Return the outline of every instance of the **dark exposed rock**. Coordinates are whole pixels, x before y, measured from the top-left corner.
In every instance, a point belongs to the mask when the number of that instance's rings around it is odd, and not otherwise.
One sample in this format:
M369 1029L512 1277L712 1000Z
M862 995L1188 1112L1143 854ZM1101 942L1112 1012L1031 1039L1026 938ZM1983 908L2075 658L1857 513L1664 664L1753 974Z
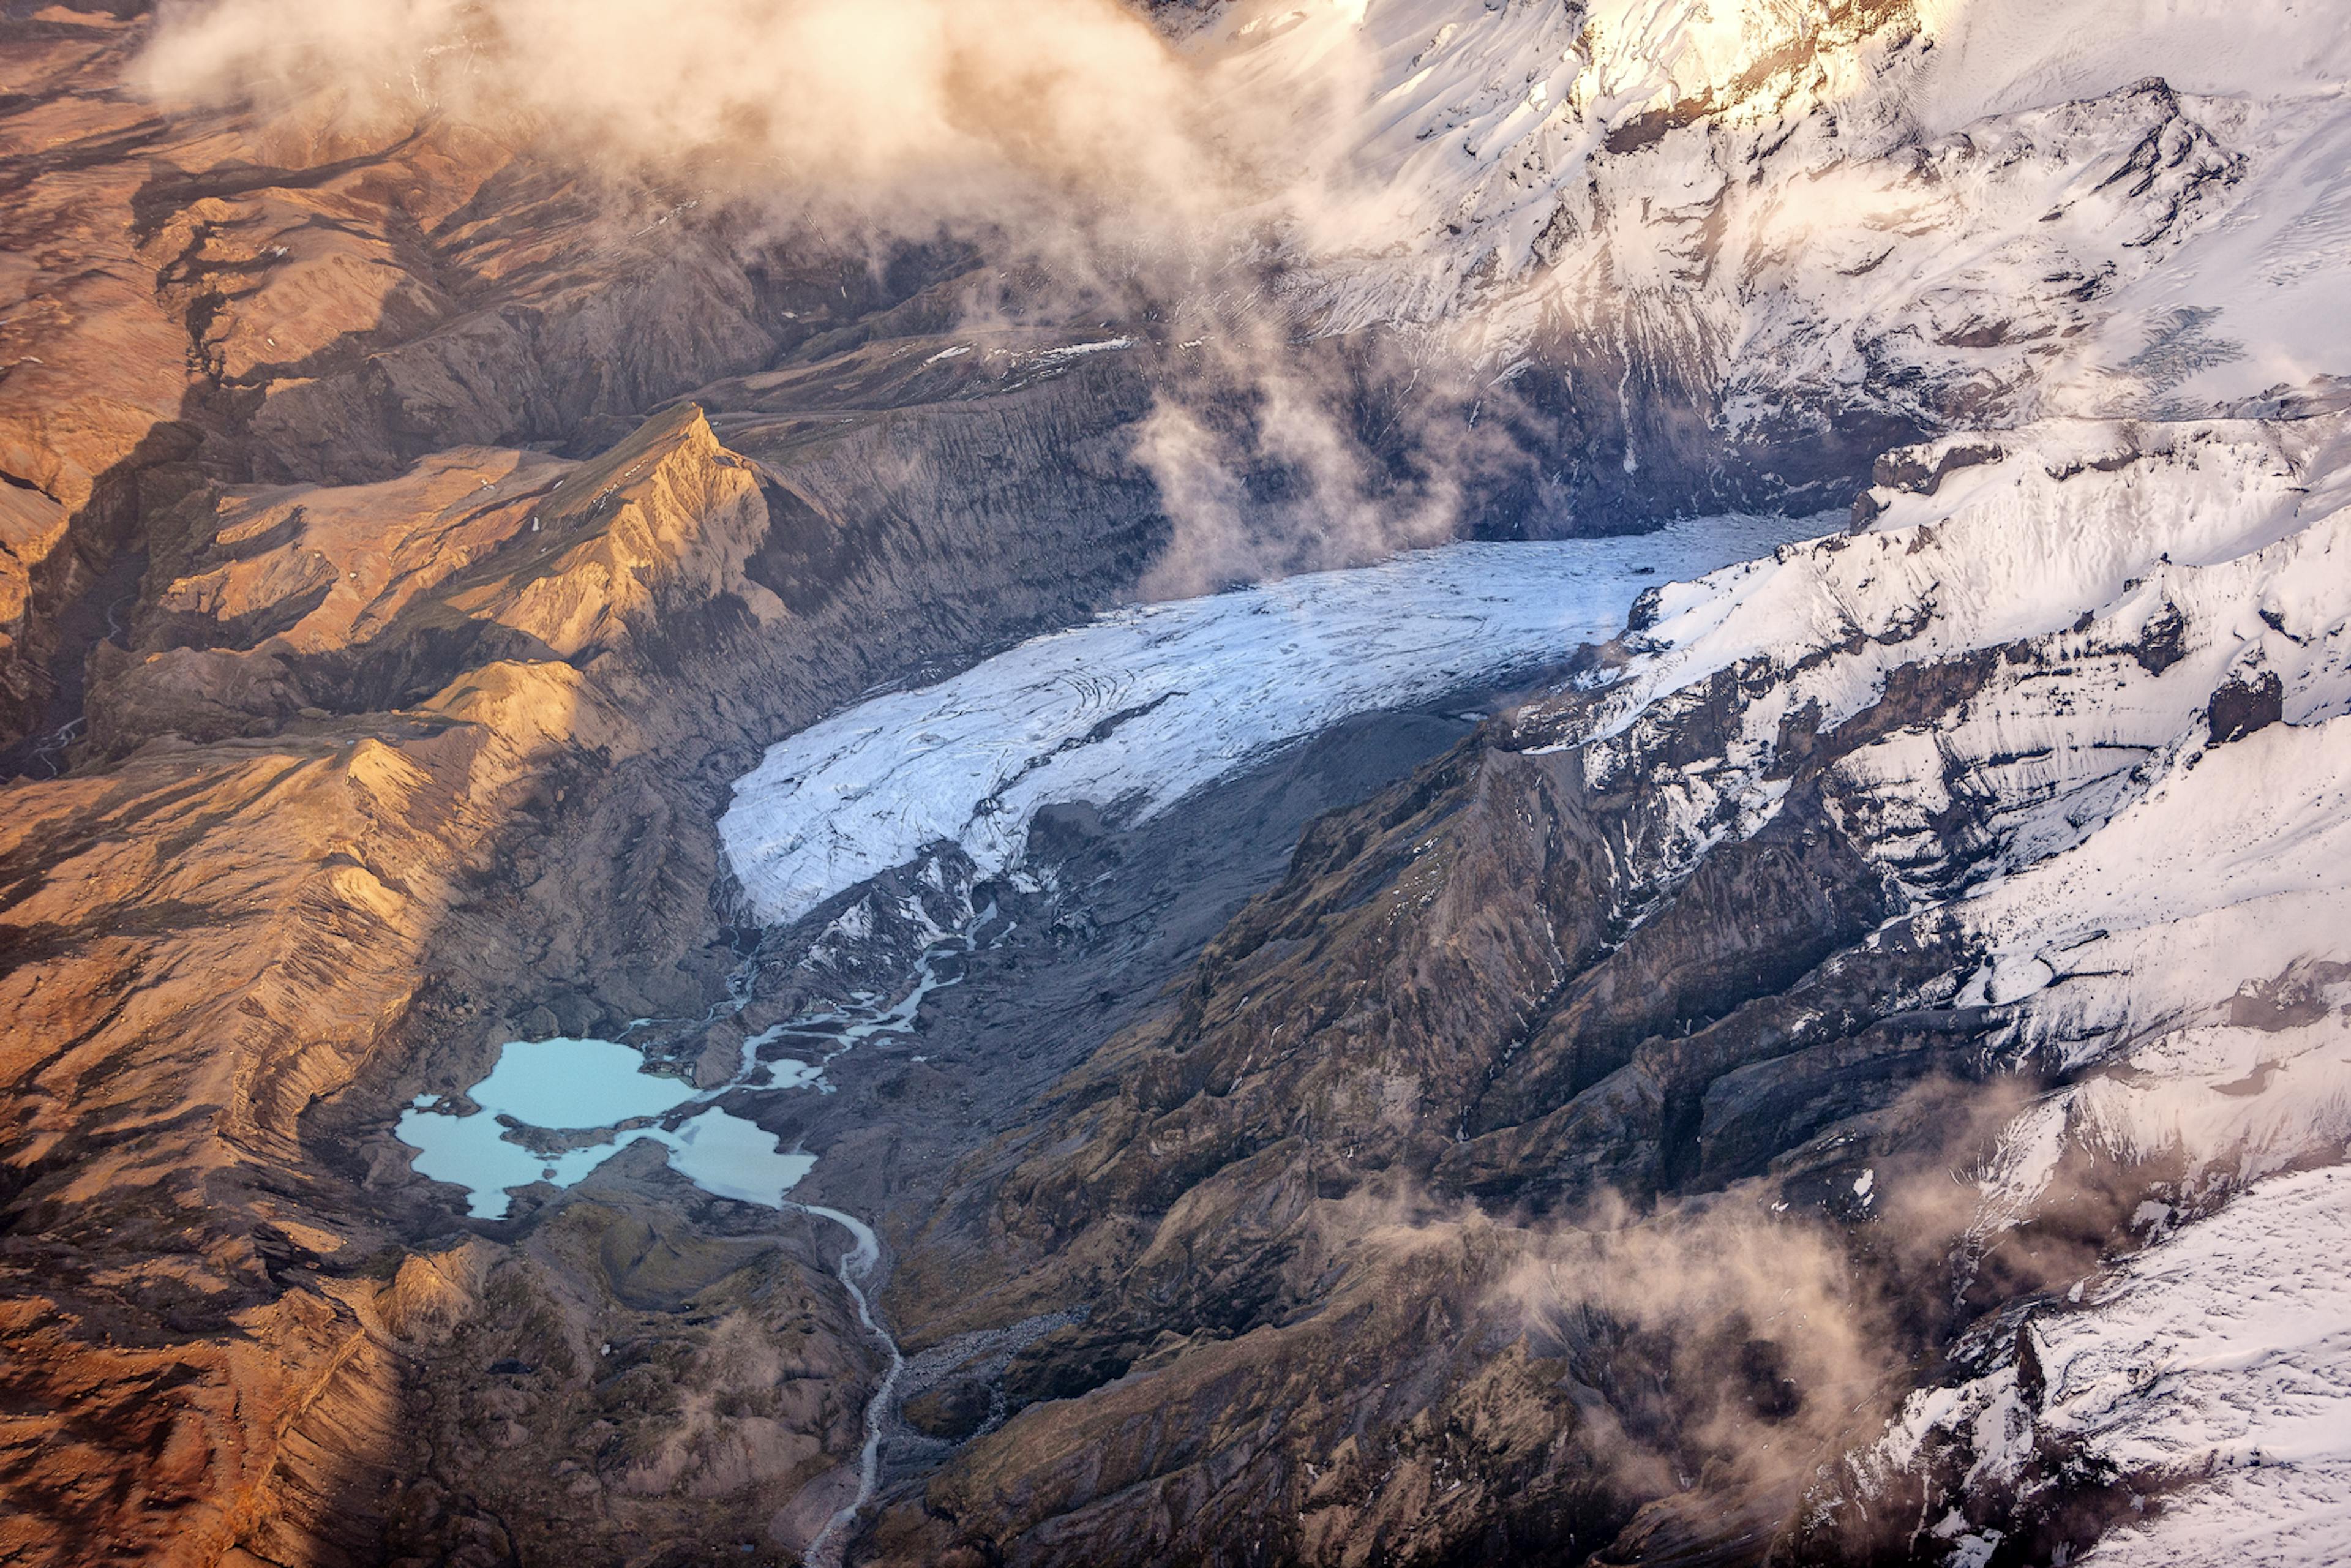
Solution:
M2159 674L2185 656L2187 624L2184 613L2168 601L2145 623L2134 657L2140 666L2151 674Z
M2240 740L2283 719L2283 684L2274 673L2264 671L2248 680L2232 680L2214 692L2208 711L2208 727L2212 742L2217 745Z
M1916 448L1896 449L1876 457L1872 468L1873 484L1917 495L1934 495L1945 476L1955 470L2001 461L2007 454L1998 444L1980 441L1951 442L1932 452L1933 463L1927 462L1928 452Z
M1964 704L1991 665L1976 658L1902 671L1876 707L1807 742L1779 810L1765 827L1645 883L1648 768L1684 768L1724 743L1725 707L1703 692L1644 733L1632 763L1592 785L1583 751L1507 751L1518 726L1501 720L1403 786L1312 826L1280 887L1252 904L1207 950L1173 1013L1112 1043L1049 1101L1051 1119L967 1173L998 1193L980 1241L961 1220L935 1222L903 1263L891 1307L915 1343L1082 1295L1091 1317L1031 1344L1005 1389L1019 1414L1003 1431L977 1438L929 1485L927 1516L891 1515L874 1536L890 1562L955 1542L1019 1562L1078 1562L1136 1552L1206 1561L1207 1523L1165 1535L1106 1497L1192 1497L1190 1476L1237 1469L1213 1519L1282 1518L1297 1511L1267 1467L1321 1465L1322 1382L1280 1368L1374 1281L1404 1237L1449 1235L1465 1198L1532 1227L1495 1233L1510 1252L1615 1193L1658 1204L1662 1236L1719 1193L1760 1182L1870 1242L1872 1207L1852 1175L1872 1147L1980 1135L1937 1107L1947 1085L1985 1073L1986 1012L1909 1002L1970 962L1965 942L1929 920L1882 925L1895 905L1821 800L1837 758L1876 737ZM1458 1515L1386 1482L1362 1495L1345 1530L1378 1528L1427 1562L1470 1551L1497 1520L1517 1552L1597 1549L1700 1561L1755 1561L1795 1507L1797 1479L1734 1484L1677 1513L1573 1437L1592 1412L1686 1434L1694 1413L1652 1410L1634 1390L1656 1373L1653 1349L1630 1353L1567 1421L1541 1410L1535 1384L1478 1384L1550 1433L1541 1469L1525 1472L1481 1459L1458 1473L1486 1491ZM1410 1445L1421 1412L1468 1396L1422 1331L1380 1316L1341 1319L1410 1405L1352 1417L1357 1442ZM1755 1421L1820 1418L1771 1368L1782 1350L1731 1341L1720 1385ZM1494 1314L1507 1266L1462 1261L1456 1282L1422 1298L1490 1345L1510 1345L1525 1327ZM1569 1364L1599 1354L1614 1321L1605 1313L1566 1336ZM1102 1455L1081 1484L1050 1458L1067 1443ZM1312 1532L1285 1534L1277 1556L1311 1556ZM957 1258L954 1284L928 1258Z

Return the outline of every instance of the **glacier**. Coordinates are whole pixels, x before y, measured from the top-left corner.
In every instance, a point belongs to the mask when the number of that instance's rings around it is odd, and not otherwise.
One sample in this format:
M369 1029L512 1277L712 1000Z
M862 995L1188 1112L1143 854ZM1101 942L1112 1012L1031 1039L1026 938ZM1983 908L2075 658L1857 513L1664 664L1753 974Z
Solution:
M1348 717L1537 675L1622 628L1627 609L1644 587L1704 572L1823 531L1837 519L1733 516L1677 522L1648 536L1534 543L1467 543L1407 553L1374 566L1309 574L1203 598L1137 606L1032 640L938 685L874 696L777 743L736 787L719 830L735 873L761 919L780 925L942 841L958 843L985 874L1001 874L1019 862L1034 813L1050 803L1095 802L1131 821L1146 820L1197 789Z

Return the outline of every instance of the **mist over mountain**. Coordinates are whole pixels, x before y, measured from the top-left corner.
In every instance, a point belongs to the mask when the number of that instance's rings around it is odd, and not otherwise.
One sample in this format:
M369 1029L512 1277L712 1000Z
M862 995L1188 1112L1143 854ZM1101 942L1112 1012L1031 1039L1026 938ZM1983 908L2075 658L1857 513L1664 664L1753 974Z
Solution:
M28 1564L1750 1564L2333 1563L2351 1552L2351 17L2306 0L0 0L0 1562Z

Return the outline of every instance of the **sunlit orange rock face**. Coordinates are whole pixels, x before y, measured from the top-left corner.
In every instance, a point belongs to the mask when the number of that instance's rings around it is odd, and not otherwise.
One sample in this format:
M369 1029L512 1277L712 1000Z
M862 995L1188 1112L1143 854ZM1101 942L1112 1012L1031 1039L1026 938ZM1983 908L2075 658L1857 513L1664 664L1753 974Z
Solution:
M876 679L1083 611L1133 580L1149 544L1140 487L1105 451L1090 483L983 486L1008 423L1055 455L1093 444L1137 405L1133 382L1019 386L841 340L836 360L731 383L936 281L918 265L885 281L858 256L759 241L724 217L653 226L676 194L620 190L451 123L354 125L320 102L287 113L161 114L124 86L146 17L18 7L0 28L0 735L15 744L0 850L0 1190L8 1205L0 1260L0 1556L24 1563L470 1561L619 1560L651 1541L808 1542L842 1499L879 1354L832 1279L835 1247L808 1226L710 1224L698 1194L660 1169L475 1238L389 1135L392 1114L420 1090L476 1075L507 1039L706 1009L727 969L705 759L737 757ZM923 517L927 538L892 538L892 507ZM1098 559L1047 569L1082 533Z

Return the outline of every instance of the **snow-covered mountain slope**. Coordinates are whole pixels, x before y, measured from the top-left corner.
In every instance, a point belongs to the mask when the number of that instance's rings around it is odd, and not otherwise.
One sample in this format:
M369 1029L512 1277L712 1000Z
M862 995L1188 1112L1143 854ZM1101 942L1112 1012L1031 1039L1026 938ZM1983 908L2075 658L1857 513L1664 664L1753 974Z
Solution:
M935 686L876 696L778 743L737 789L720 828L736 873L763 918L784 922L944 841L958 842L986 875L1016 863L1036 810L1049 803L1091 801L1141 821L1199 787L1356 713L1413 705L1541 670L1611 632L1647 577L1693 574L1820 529L1823 524L1780 517L1725 517L1682 523L1642 538L1520 545L1468 544L1405 555L1377 567L1312 574L1207 598L1139 607L1026 643Z
M2079 1562L2108 1565L2330 1564L2351 1558L2351 1269L2339 1239L2351 1233L2351 1171L2340 1166L2278 1177L2252 1188L2219 1215L2170 1236L2021 1326L2011 1358L1983 1377L1913 1396L1884 1439L1853 1466L1864 1491L1939 1459L1978 1500L1927 1521L1925 1532L1985 1562L2005 1535L1983 1504L1993 1498L2053 1491L2058 1454L2115 1491L2118 1521Z
M2317 1564L2351 1561L2351 1269L2341 1248L2313 1243L2351 1232L2351 1174L2339 1167L2292 1176L2251 1192L2225 1214L2160 1246L2103 1288L2092 1313L2035 1326L2052 1396L2043 1418L2060 1437L2082 1444L2123 1473L2189 1481L2147 1521L2129 1521L2108 1534L2085 1561L2107 1568L2203 1567L2254 1562Z
M1832 2L1818 0L1617 0L1462 7L1437 0L1275 1L1227 8L1192 41L1236 98L1285 94L1317 107L1300 128L1288 210L1301 266L1288 282L1290 308L1324 330L1406 322L1440 333L1501 382L1561 377L1567 399L1621 429L1628 471L1665 448L1730 450L1882 419L1921 432L2048 417L2205 413L2351 371L2351 277L2333 260L2351 246L2351 17L2320 4L2249 8L2211 0ZM1324 123L1334 77L1353 110Z
M1693 825L1713 821L1738 789L1759 789L1792 728L1831 730L1876 700L1897 668L2000 653L1962 713L1930 736L1896 733L1846 763L1840 806L1894 874L1923 896L1940 895L2064 849L2199 752L2217 693L2231 691L2300 726L2342 716L2351 702L2351 659L2343 579L2351 552L2351 455L2339 418L2289 423L2056 423L2003 436L2011 448L1964 436L1898 455L1860 508L1876 516L1866 528L1658 592L1642 610L1641 656L1599 699L1592 721L1602 743L1669 721L1717 672L1759 665L1780 673L1743 706L1734 772L1675 783ZM1933 821L1958 802L1987 812L1983 825L1956 834ZM1695 853L1710 830L1693 826L1690 841L1665 852L1676 863Z
M1726 768L1660 784L1682 795L1686 838L1658 846L1667 862L1687 862L1723 831L1753 831L1775 808L1771 776L1792 740L1837 727L1879 698L1907 667L1959 666L1963 696L1929 723L1896 729L1838 764L1831 804L1914 910L1939 909L1980 957L1952 999L2006 1009L2013 1047L2060 1071L2127 1060L2129 1091L2096 1079L2070 1092L2085 1133L2145 1157L2168 1141L2199 1166L2242 1157L2244 1179L2340 1145L2351 1133L2351 1085L2334 1019L2294 998L2351 955L2351 448L2342 419L2282 424L2059 425L2018 433L2017 452L1921 482L1922 494L1880 487L1867 531L1782 549L1776 559L1663 591L1631 674L1598 697L1592 720L1603 751L1672 717L1715 672L1735 670L1750 693ZM2199 1118L2164 1095L2140 1093L2152 1076L2228 1082L2280 1071L2309 1051L2323 1057ZM1917 474L1981 451L1949 441L1914 455Z
M2084 800L2119 804L2220 684L2281 678L2293 719L2340 705L2341 643L2266 629L2241 643L2212 622L2244 617L2245 578L2303 581L2335 534L2318 528L2268 555L2319 499L2297 495L2326 425L2116 424L2115 418L2323 400L2350 361L2351 21L2325 6L2273 7L2251 17L2217 0L1834 4L1824 0L1624 0L1462 7L1447 0L1278 1L1213 8L1185 38L1216 94L1307 105L1272 214L1296 241L1290 304L1325 331L1384 321L1458 326L1499 382L1564 373L1572 401L1610 377L1625 486L1641 486L1649 444L1720 452L1808 427L2014 427L2042 466L2126 472L2121 483L2034 477L1972 435L1921 455L1938 481L1886 501L1869 544L1742 579L1758 601L1706 640L1661 624L1662 653L1621 690L1627 704L1826 625L1885 639L1880 654L1825 664L1750 709L1750 731L1812 705L1822 727L1849 716L1897 664L2037 638L2035 658L2105 660L2168 616L2190 627L2175 662L2095 706L2021 684L1956 744L1992 758L2016 736L2054 735L2048 755L1987 762L1938 788L1990 806L1999 824L1958 851L1939 841L1916 758L1889 743L1851 765L1853 805L1900 874L1930 893L2079 837ZM1219 601L1141 613L1033 645L934 692L896 694L784 741L741 787L724 830L737 872L765 915L788 918L942 838L961 841L988 871L1011 863L1036 804L1062 798L1162 804L1240 758L1380 701L1412 701L1475 669L1508 669L1587 632L1593 608L1482 610L1463 659L1400 666L1386 601L1355 603L1300 584L1290 612L1314 629L1273 633ZM1923 528L1899 572L1875 562L1901 528ZM1712 800L1694 806L1685 858L1703 847Z
M2088 1293L2095 1311L2035 1322L2046 1404L2020 1406L2012 1341L1977 1346L1992 1369L1960 1390L1928 1391L1834 1500L1866 1513L1922 1494L1934 1507L1920 1521L1953 1552L2029 1512L2097 1485L2179 1490L2158 1524L2114 1538L2114 1561L2203 1561L2256 1515L2286 1563L2331 1562L2340 1519L2294 1512L2296 1497L2339 1498L2341 1450L2329 1433L2351 1379L2351 1347L2334 1321L2304 1322L2314 1260L2351 1250L2341 1173L2281 1177L2351 1154L2351 423L2339 414L2292 422L2055 423L1896 453L1846 533L1655 592L1636 614L1625 666L1519 716L1520 743L1536 751L1579 746L1593 781L1657 797L1644 876L1666 886L1720 844L1761 831L1818 737L1864 729L1822 779L1830 816L1877 869L1897 911L1879 935L1941 956L1875 1008L1928 1008L1974 1019L1993 1061L2058 1085L2015 1117L1978 1179L1969 1249L2066 1211L2091 1187L2145 1197L2106 1247L2179 1234ZM1704 766L1657 766L1674 738L1724 700L1738 693L1719 755ZM2286 1468L2234 1472L2255 1448ZM1869 728L1889 703L1910 716Z

